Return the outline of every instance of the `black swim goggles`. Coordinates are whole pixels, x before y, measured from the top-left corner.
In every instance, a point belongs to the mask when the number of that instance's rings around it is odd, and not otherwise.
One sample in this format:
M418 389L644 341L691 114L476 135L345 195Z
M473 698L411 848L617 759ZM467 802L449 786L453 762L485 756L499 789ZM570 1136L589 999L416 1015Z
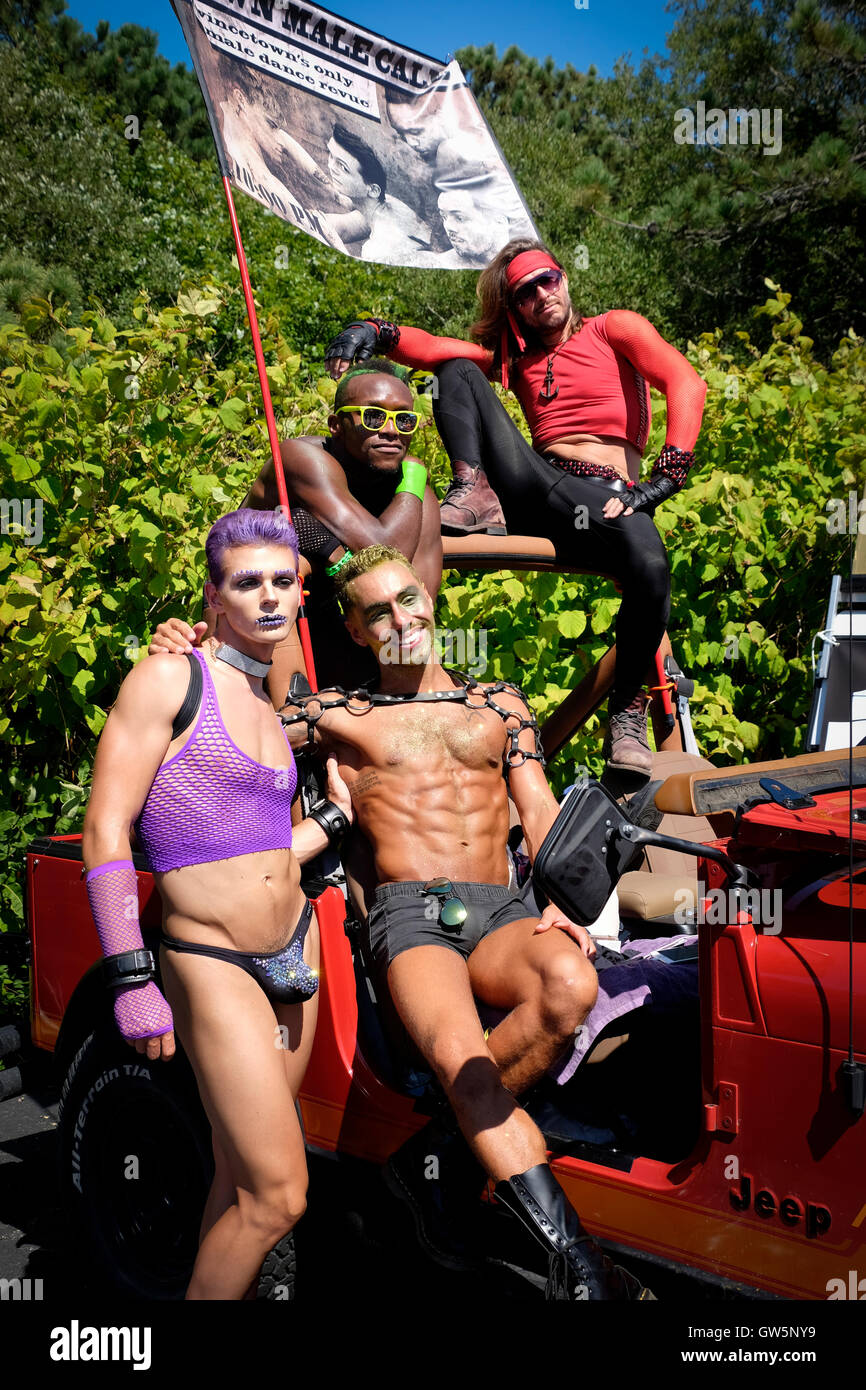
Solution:
M468 909L462 900L457 896L451 881L444 877L440 877L427 882L423 889L424 895L429 894L439 899L439 923L450 930L460 930L468 915Z
M362 427L371 432L377 432L382 429L388 419L393 419L396 431L401 434L411 434L417 429L419 421L419 413L408 410L400 410L394 411L374 406L345 405L337 408L336 413L360 413Z

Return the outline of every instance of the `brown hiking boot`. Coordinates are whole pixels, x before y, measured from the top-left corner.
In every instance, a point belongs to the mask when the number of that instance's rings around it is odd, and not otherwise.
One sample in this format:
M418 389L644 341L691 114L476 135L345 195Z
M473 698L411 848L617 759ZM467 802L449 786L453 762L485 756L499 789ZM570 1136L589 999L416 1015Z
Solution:
M637 773L650 777L652 770L652 757L647 738L647 711L651 700L641 690L624 709L610 715L609 728L603 751L609 767L615 770Z
M493 535L507 535L503 512L498 498L488 482L485 472L478 466L474 467L462 461L453 461L453 481L440 507L441 530L449 534L468 534L482 532Z

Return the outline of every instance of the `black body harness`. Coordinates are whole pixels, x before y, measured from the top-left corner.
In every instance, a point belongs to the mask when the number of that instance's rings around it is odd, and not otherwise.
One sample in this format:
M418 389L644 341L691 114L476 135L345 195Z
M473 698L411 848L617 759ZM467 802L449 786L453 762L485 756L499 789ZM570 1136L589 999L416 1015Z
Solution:
M362 716L374 708L412 703L456 702L465 704L469 709L491 709L503 719L508 737L508 744L503 755L505 775L528 760L536 760L545 766L540 730L533 716L525 717L498 704L493 697L502 692L513 694L526 703L518 686L499 680L485 689L469 676L444 668L452 678L463 682L459 690L409 694L390 694L371 691L363 687L348 691L339 686L329 687L327 691L299 696L295 702L301 707L297 714L279 716L285 726L306 721L308 734L306 746L312 746L314 728L325 712L335 708L345 708L351 715ZM522 732L531 729L535 739L535 752L520 748L518 741ZM322 705L321 696L332 692L339 697ZM322 707L316 712L306 709L307 704L318 701Z

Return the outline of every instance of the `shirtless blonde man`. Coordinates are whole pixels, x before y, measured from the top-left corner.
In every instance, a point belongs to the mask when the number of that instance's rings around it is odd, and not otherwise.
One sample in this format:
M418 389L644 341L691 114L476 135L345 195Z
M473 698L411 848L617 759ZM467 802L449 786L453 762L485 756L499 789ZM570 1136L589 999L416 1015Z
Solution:
M376 693L325 690L283 711L288 724L335 758L350 792L358 825L370 842L377 884L365 925L365 949L380 986L386 988L409 1035L434 1071L472 1153L496 1186L496 1195L524 1221L551 1253L549 1293L560 1298L621 1299L653 1297L632 1276L612 1265L583 1227L549 1168L542 1133L516 1100L565 1051L595 1002L597 987L591 936L550 905L538 919L510 883L506 845L511 793L532 860L560 810L545 778L537 728L520 691L504 683L469 684L440 665L433 654L433 603L420 577L400 553L386 546L370 546L342 567L338 592L350 635L378 657L380 677ZM411 1205L423 1240L435 1224L431 1184L423 1176L432 1138L425 1130L389 1161L388 1181ZM505 1012L505 1018L485 1036L474 1000Z

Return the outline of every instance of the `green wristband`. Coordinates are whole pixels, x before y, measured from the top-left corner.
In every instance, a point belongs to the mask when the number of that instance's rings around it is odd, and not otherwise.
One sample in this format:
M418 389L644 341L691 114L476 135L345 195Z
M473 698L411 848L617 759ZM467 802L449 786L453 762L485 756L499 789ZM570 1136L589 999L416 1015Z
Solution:
M415 460L405 458L402 464L402 479L394 493L406 492L410 493L423 501L427 479L427 471L423 464Z
M336 564L326 567L325 574L329 577L335 576L339 571L353 556L352 550L346 549L345 553Z

